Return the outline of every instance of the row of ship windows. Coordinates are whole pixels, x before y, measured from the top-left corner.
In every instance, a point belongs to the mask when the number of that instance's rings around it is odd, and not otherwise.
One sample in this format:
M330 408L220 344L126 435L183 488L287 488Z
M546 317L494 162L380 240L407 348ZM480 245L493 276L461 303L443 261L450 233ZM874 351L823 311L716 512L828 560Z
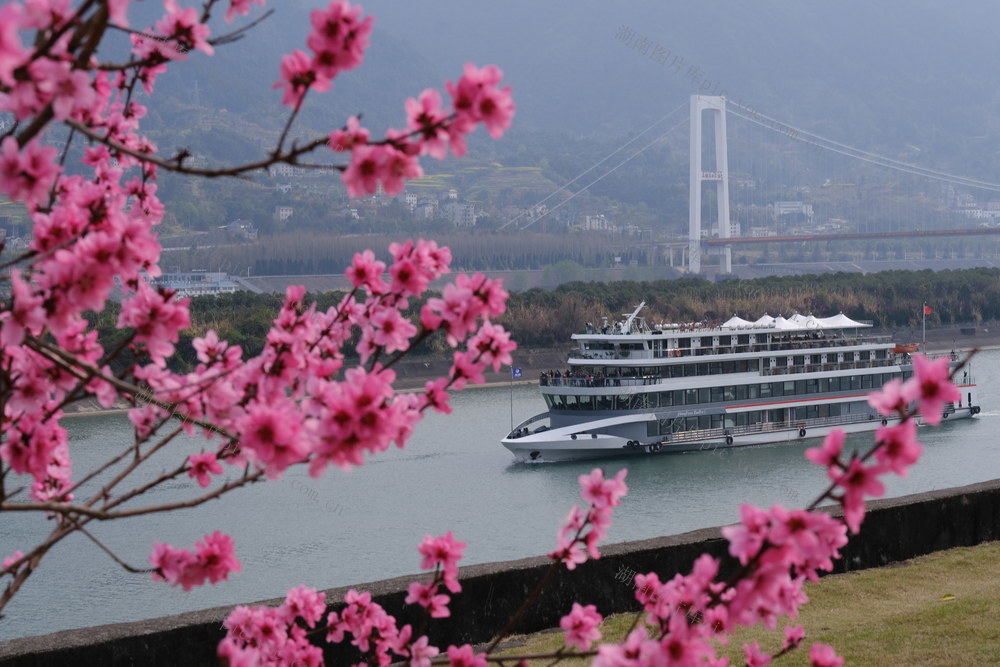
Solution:
M842 416L842 404L822 404L788 409L751 411L732 414L722 414L695 416L658 420L647 423L647 435L651 437L687 431L729 428L765 423L783 423L814 419L837 417Z
M685 377L759 371L759 363L758 359L746 360L721 361L692 364L678 364L637 369L624 369L622 376L660 377L664 378L677 377ZM789 358L784 356L771 359L771 366L788 364L793 366L814 365L829 362L840 361L844 363L888 359L889 355L885 349L875 351L841 352L842 358L833 353L825 355L816 354L806 355L793 355ZM584 370L599 378L604 368L597 369L585 368Z
M671 391L613 395L566 395L544 394L548 409L563 410L622 410L680 406L788 396L801 396L809 394L877 389L894 377L899 377L898 373L877 373L863 375L821 378L755 384L735 385L720 387L683 389ZM913 373L906 371L902 377L909 377Z

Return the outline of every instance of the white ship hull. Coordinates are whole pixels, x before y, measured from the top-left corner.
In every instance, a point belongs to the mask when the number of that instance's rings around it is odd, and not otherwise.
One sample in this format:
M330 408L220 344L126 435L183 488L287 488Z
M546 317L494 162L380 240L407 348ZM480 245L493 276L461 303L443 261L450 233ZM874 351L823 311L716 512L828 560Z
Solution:
M797 441L820 440L837 428L849 434L872 432L882 425L882 421L876 419L831 425L812 425L762 429L756 432L738 433L734 435L706 434L702 437L694 435L677 441L661 440L643 442L612 434L599 432L581 433L581 428L600 429L598 422L545 430L516 437L509 435L501 443L513 454L517 462L530 463L556 462L632 456L703 451ZM969 418L980 411L977 407L962 407L950 412L943 423ZM609 422L610 427L628 422L643 421L649 416L639 415L632 418L616 418L600 421ZM541 415L530 421L540 422ZM885 420L891 424L897 420ZM513 433L524 427L520 425Z

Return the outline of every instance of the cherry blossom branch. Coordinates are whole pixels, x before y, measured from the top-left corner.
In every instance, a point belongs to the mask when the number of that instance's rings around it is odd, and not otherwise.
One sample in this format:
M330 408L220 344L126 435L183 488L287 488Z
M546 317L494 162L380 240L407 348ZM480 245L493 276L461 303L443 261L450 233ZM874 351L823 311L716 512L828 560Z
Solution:
M130 572L139 574L144 573L149 573L155 571L153 568L137 568L130 565L118 556L110 549L72 517L67 515L68 520L75 526L75 530L83 534L93 542L116 562L126 570Z
M270 166L281 163L286 163L294 166L298 157L307 154L328 143L328 137L314 139L302 146L294 146L287 151L252 163L217 169L186 167L182 164L183 158L179 157L171 160L165 160L149 153L131 149L92 130L85 125L76 121L66 120L66 124L76 129L91 139L99 142L118 152L135 158L145 163L154 165L172 172L209 178L233 176L241 176L250 172L266 169ZM329 169L343 171L346 167L340 165L328 165Z

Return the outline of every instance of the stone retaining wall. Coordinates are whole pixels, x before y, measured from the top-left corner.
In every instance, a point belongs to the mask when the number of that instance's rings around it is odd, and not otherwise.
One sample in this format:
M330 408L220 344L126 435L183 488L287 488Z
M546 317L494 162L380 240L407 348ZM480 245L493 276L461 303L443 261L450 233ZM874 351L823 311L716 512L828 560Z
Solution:
M838 565L838 572L876 567L939 550L1000 539L1000 480L871 503L861 534L852 539ZM0 665L13 667L71 665L88 666L149 665L213 665L216 642L224 635L219 624L231 608L225 607L137 622L70 631L0 643ZM724 559L724 572L734 567L717 527L669 537L605 546L601 560L588 562L572 572L559 571L531 613L518 626L519 633L555 627L574 601L596 604L603 614L637 609L629 579L636 572L656 571L662 580L689 569L695 557L706 552ZM451 618L434 621L430 635L437 645L486 642L498 631L548 568L547 558L529 559L464 567L460 574L464 592L452 598ZM415 610L402 604L408 583L425 577L412 576L359 585L357 589L366 590L402 623L418 623ZM328 665L357 661L357 657L331 647L326 656ZM327 599L342 600L347 588L327 590ZM280 605L280 599L266 602Z

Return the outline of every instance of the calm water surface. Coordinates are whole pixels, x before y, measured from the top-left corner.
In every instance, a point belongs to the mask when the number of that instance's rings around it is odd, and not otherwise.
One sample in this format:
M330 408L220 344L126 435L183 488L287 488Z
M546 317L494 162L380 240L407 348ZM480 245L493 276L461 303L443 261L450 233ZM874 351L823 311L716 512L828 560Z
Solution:
M559 523L579 499L577 477L593 468L593 463L517 466L499 440L515 422L539 412L544 405L534 386L469 390L453 398L454 414L425 418L404 450L392 449L365 466L348 472L332 469L320 480L311 480L303 470L293 470L280 481L237 492L199 508L91 526L96 535L129 563L146 568L154 540L187 547L217 528L233 535L244 568L227 582L186 592L120 569L88 539L76 534L55 548L6 610L7 618L0 620L0 640L283 596L288 588L301 584L324 588L362 583L420 571L416 547L425 533L439 535L450 529L467 544L465 564L513 559L543 554L553 548ZM624 459L601 464L609 475L627 466L630 492L616 512L609 542L649 538L735 522L739 502L805 507L824 483L825 474L801 455L810 444L797 443L732 450ZM982 351L974 365L983 411L977 418L921 431L926 455L907 478L891 478L886 486L889 497L1000 478L1000 351ZM129 442L128 421L123 415L96 415L67 420L77 476ZM0 515L0 557L33 546L46 525L38 516ZM184 479L146 498L143 504L183 498L191 489ZM176 465L177 451L199 452L201 441L189 438L153 468Z

